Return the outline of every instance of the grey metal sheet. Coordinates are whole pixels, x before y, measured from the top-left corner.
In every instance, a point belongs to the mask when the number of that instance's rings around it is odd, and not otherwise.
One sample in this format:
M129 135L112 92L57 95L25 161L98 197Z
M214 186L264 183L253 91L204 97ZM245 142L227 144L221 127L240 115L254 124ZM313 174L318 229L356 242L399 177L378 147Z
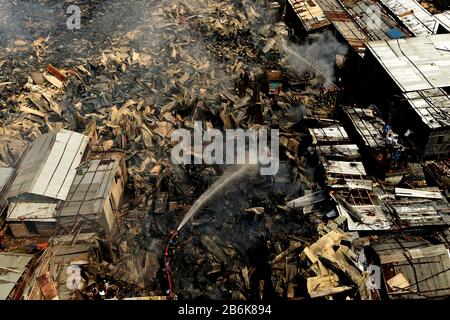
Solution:
M373 247L382 261L389 261L383 264L384 275L393 273L388 269L393 268L394 274L402 273L411 285L408 289L401 292L389 291L391 299L416 299L444 297L450 295L450 260L448 252L444 245L433 245L425 241L413 241L409 242L399 238L390 240L382 244L374 244ZM404 258L391 261L384 258L392 255ZM418 251L419 257L415 258Z
M324 128L318 128L308 129L313 139L313 144L330 144L334 142L350 142L348 135L344 128L341 126L332 126Z
M442 89L433 89L429 90L422 90L404 93L404 97L411 107L420 117L423 123L431 129L445 128L450 127L450 96Z
M342 145L319 145L316 147L319 153L326 159L330 158L335 158L345 160L353 160L358 159L361 157L358 146L354 144L344 144Z
M396 83L402 92L441 88L450 86L450 34L436 35L402 39L379 41L368 42L367 46L370 51L390 76Z
M326 17L321 7L313 0L288 0L289 3L307 31L311 31L328 25L331 23Z
M33 255L24 254L8 253L0 253L0 300L6 300L15 286L26 269L27 266L33 257Z
M379 0L381 4L382 4L408 28L408 30L416 36L436 34L437 30L439 24L436 18L432 15L421 5L417 1L413 0Z
M373 148L385 147L386 141L383 135L383 129L385 122L380 116L375 108L370 106L366 108L360 108L347 106L343 108L346 114L352 123L356 131L359 135L366 146ZM390 132L394 140L398 140L398 135L394 132Z
M58 214L59 216L64 217L83 215L97 214L102 210L103 204L110 192L114 179L116 173L119 166L119 161L110 159L112 160L90 160L84 168L80 168L75 178L66 201L64 203Z
M435 19L437 19L438 20L440 25L449 32L450 32L450 11L448 10L441 13L437 14L434 15Z
M64 130L48 133L43 135L36 140L26 154L20 166L17 170L17 176L8 195L8 199L23 194L33 194L55 199L64 200L67 196L70 187L73 181L77 168L88 145L89 139L87 136L75 132Z
M47 197L60 199L62 200L66 197L71 184L76 173L76 169L80 163L86 147L88 143L88 137L77 133L64 130L65 131L57 133L55 144L43 169L42 173L37 180L32 193L40 194L42 186L46 186L44 193Z
M56 222L54 216L58 203L53 203L15 202L11 202L9 206L7 216L7 221L27 221Z

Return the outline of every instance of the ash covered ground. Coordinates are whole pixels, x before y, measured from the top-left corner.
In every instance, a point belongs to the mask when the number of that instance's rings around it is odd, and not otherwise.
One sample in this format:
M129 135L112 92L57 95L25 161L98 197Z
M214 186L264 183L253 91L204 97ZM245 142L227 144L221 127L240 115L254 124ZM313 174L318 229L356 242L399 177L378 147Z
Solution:
M0 88L2 135L9 147L8 156L0 160L7 165L16 160L21 149L20 141L31 142L42 134L60 128L98 134L97 147L101 150L119 150L126 153L128 173L127 194L129 201L119 218L119 226L114 238L115 270L111 277L134 286L135 290L163 296L168 288L163 253L171 230L177 226L190 206L223 171L224 167L203 165L177 166L170 163L170 131L179 128L191 128L194 120L207 122L220 129L228 127L247 128L254 126L278 128L292 137L298 135L290 127L301 118L302 104L295 91L286 90L276 108L258 80L242 92L237 92L236 83L244 72L260 75L272 64L284 70L293 82L301 82L299 76L304 72L293 72L289 63L297 58L273 49L262 52L270 38L282 41L287 34L283 24L272 24L273 19L257 4L250 1L122 1L95 2L87 1L2 1L0 20L0 82L13 82ZM296 168L296 157L283 157L280 172L276 177L254 177L240 181L224 190L181 231L171 266L174 291L181 298L209 297L218 299L263 297L283 297L285 293L282 270L272 271L270 264L273 258L299 240L310 237L311 227L298 214L282 208L287 198L301 195L302 183ZM62 90L43 83L38 88L30 73L44 71L49 63L62 69L74 71ZM71 3L81 7L81 30L68 30L66 9ZM41 99L44 116L22 112L21 105L35 108L28 96L34 92L45 93ZM257 102L262 116L258 121L249 101ZM317 66L332 73L325 56Z

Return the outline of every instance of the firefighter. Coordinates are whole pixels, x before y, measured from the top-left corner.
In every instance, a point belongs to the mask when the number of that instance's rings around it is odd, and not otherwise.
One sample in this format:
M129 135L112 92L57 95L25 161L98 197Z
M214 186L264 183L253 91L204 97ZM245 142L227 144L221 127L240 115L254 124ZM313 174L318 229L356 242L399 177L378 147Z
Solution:
M169 257L172 257L175 252L175 251L179 236L177 232L175 230L171 230L170 233L169 250L168 249Z
M394 140L392 136L392 134L388 134L388 137L386 139L386 144L388 147L392 147L394 142Z
M237 83L237 87L239 92L239 95L242 96L245 94L245 91L248 87L250 82L250 78L248 73L246 69L244 69L243 74L242 72Z
M325 96L326 92L326 89L323 83L321 83L319 97L321 102L323 103L324 101Z
M337 88L333 83L332 86L331 84L327 90L327 94L328 98L327 104L331 106L335 106L336 104L336 98Z
M388 133L390 129L390 127L388 123L385 123L383 127L382 134L383 132L383 137L386 138Z

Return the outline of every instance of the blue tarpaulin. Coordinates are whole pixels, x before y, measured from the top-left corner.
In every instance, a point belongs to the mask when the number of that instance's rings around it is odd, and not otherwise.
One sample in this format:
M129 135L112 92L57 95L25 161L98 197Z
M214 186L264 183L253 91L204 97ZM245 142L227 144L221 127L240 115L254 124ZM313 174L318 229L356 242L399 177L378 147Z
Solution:
M392 28L388 30L388 34L391 39L395 39L404 38L405 36L405 34L399 30L395 28Z

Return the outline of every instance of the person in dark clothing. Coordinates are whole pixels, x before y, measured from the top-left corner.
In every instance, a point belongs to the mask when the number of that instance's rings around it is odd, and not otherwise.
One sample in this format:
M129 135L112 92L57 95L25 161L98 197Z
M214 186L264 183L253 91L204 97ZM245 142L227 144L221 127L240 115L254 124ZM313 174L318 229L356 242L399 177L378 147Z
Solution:
M245 90L249 87L250 82L250 78L247 70L245 68L242 74L241 72L241 74L238 81L237 82L237 88L239 92L240 97L241 96L245 94Z
M320 87L320 91L319 96L321 102L324 102L325 95L326 93L326 89L323 83L322 83Z

